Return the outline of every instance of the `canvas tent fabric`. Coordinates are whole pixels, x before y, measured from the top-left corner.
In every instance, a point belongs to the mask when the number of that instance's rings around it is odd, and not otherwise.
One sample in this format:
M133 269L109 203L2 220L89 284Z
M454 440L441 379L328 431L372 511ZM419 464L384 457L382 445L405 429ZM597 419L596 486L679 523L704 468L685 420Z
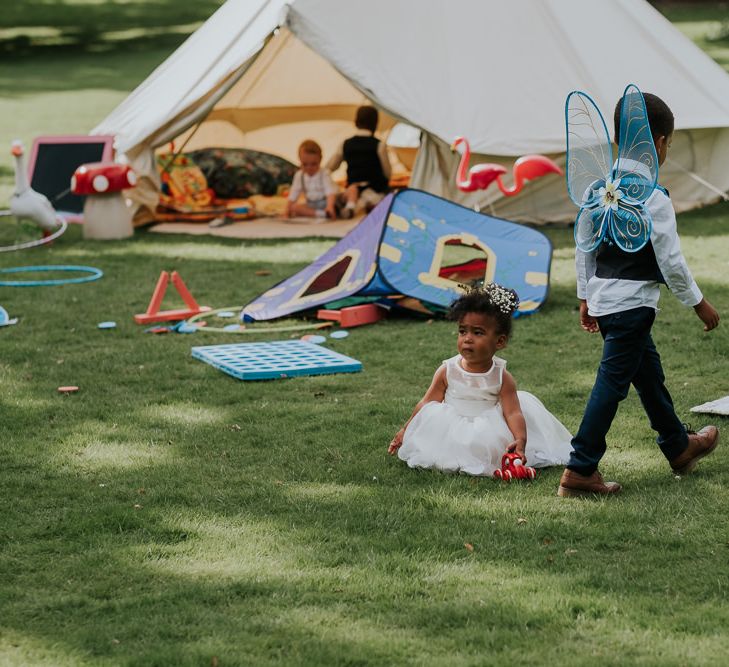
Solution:
M519 315L535 312L547 298L552 250L549 239L537 230L501 219L485 215L421 191L407 189L388 196L350 233L306 268L271 288L244 308L241 315L244 320L268 320L315 308L330 302L349 297L383 297L401 295L415 299L436 311L444 311L464 290L463 284L449 275L448 249L456 248L472 255L462 265L480 264L480 282L496 282L515 290L520 298Z
M117 145L145 179L131 194L152 204L156 186L152 150L175 138L188 147L235 146L268 151L293 160L300 139L314 136L328 154L352 129L351 119L358 104L373 102L383 113L383 130L398 120L421 130L421 141L410 184L464 204L486 206L512 219L553 220L575 217L563 180L553 175L532 183L517 197L506 198L496 189L464 195L454 187L457 158L447 147L456 135L467 136L475 153L473 161L501 162L509 168L520 154L543 153L563 164L565 147L564 100L573 88L587 91L607 116L628 82L664 98L675 112L677 131L669 160L660 177L680 210L710 201L729 188L729 75L643 0L435 0L431 2L370 0L365 11L346 10L334 0L229 0L92 132L117 136Z

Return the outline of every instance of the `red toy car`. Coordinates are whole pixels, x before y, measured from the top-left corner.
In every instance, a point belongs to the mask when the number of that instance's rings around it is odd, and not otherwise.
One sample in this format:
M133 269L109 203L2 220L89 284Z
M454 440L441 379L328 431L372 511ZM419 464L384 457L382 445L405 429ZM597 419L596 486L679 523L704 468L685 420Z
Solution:
M531 480L536 477L536 470L532 467L523 465L521 457L518 454L506 452L502 457L501 468L494 471L494 478L509 481L513 479L526 479Z

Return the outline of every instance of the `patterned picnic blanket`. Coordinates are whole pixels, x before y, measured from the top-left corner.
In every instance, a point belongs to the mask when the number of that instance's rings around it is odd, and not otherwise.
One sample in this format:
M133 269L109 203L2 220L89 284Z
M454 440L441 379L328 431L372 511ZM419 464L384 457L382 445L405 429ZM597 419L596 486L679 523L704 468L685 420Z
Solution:
M171 220L210 221L222 216L226 219L248 219L257 215L271 215L264 208L262 200L284 201L279 195L287 192L296 169L295 165L275 155L247 149L217 148L208 148L177 155L173 153L158 154L157 161L162 183L161 201L154 217L159 221ZM253 199L258 199L261 210L257 211Z
M188 155L200 169L206 178L208 187L213 190L218 199L250 198L253 194L271 196L279 194L290 186L297 167L286 159L268 153L247 149L221 148L207 148L190 152Z

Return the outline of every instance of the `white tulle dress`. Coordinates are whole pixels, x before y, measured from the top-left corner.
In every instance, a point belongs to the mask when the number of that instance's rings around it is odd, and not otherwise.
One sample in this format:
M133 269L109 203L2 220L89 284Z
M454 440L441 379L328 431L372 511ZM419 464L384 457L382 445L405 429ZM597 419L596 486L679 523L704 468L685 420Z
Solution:
M501 464L501 458L513 437L507 426L499 401L505 360L494 356L491 368L486 373L469 373L461 367L461 355L445 360L447 387L444 402L432 402L425 404L408 425L397 456L411 467L430 468L473 475L491 475ZM536 467L566 464L571 451L571 434L544 406L534 395L524 391L517 392L527 428L526 464Z

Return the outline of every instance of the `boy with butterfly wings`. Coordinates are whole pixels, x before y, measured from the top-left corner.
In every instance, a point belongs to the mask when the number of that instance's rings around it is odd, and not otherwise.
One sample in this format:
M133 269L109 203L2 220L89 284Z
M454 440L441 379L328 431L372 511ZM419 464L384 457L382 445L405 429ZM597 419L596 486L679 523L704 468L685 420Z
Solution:
M579 430L572 441L573 452L560 481L558 496L608 495L620 492L620 484L604 481L597 467L606 449L606 437L619 404L633 383L654 430L660 448L676 475L690 472L699 460L714 451L718 443L718 428L709 425L697 433L688 432L677 416L669 393L664 384L664 373L651 334L662 283L686 306L692 306L708 332L719 324L719 314L703 296L682 256L674 211L667 191L657 184L658 168L665 160L673 136L674 118L668 106L656 95L642 94L635 85L628 85L615 110L615 135L618 139L618 159L614 162L605 120L591 98L580 91L571 92L566 101L568 186L569 196L580 209L575 226L577 285L582 329L590 333L600 332L604 341L603 354Z

